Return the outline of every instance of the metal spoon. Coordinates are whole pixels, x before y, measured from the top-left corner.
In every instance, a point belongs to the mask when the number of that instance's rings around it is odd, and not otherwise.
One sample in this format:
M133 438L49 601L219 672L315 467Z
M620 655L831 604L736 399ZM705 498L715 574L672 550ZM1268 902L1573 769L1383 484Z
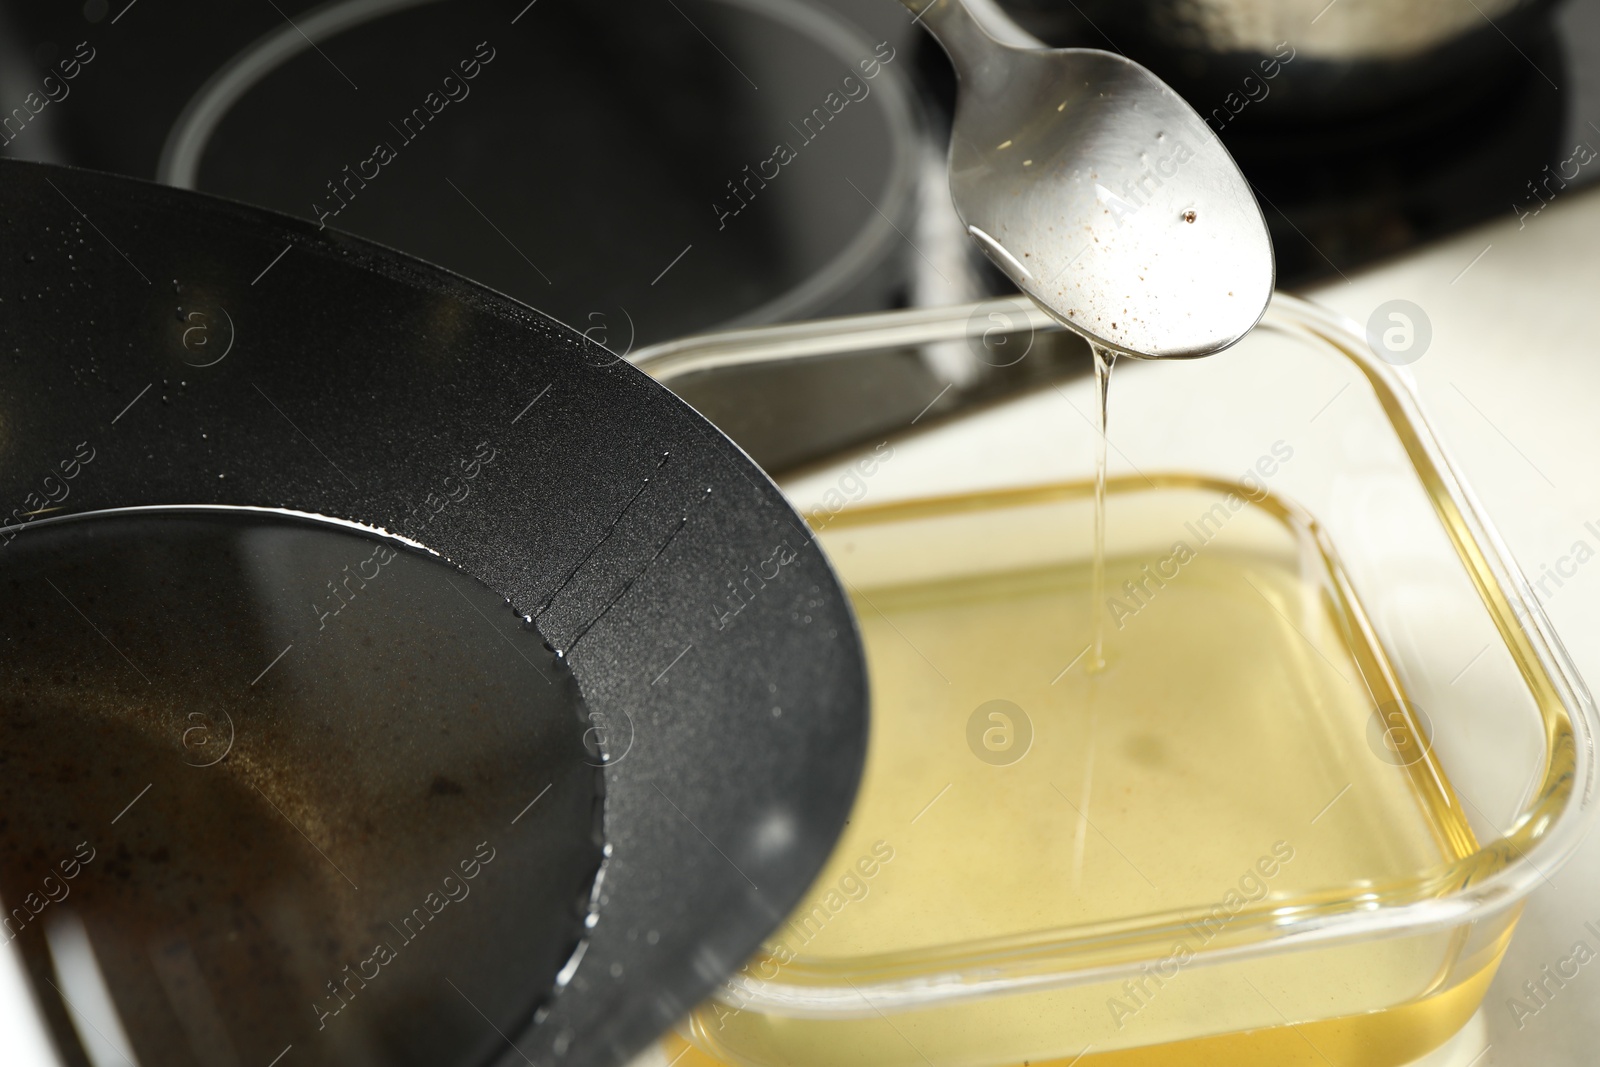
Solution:
M1093 49L1044 49L984 0L902 0L949 54L960 83L950 154L950 184L955 206L967 230L1016 285L1065 326L1106 349L1141 358L1186 358L1208 355L1234 344L1261 319L1274 286L1271 241L1251 188L1220 141L1191 107L1147 69L1121 56ZM968 5L982 9L986 30Z

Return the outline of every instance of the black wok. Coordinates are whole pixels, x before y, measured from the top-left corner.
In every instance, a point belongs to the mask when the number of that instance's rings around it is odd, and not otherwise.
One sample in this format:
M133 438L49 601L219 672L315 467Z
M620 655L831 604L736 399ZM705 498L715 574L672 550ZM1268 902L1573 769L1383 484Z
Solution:
M63 1060L85 1063L86 1008L74 1001L62 947L79 902L137 894L141 872L178 859L139 835L159 832L214 859L193 873L200 912L232 892L239 915L271 925L279 913L247 896L291 854L329 888L328 909L427 890L448 868L407 883L418 854L471 857L481 836L505 851L468 919L429 944L463 969L434 974L421 948L400 953L411 976L372 981L348 1007L415 1039L368 1047L367 1062L618 1064L639 1050L735 969L794 904L826 858L852 803L866 742L866 677L852 615L829 565L771 481L720 432L645 375L557 322L450 273L343 234L204 196L78 170L0 161L0 575L9 629L0 630L1 769L7 782L34 781L64 806L97 792L133 801L123 811L48 815L96 842L68 889L9 926ZM232 524L274 526L279 566L302 567L326 544L399 554L444 592L409 603L415 618L346 680L368 697L314 708L327 745L306 744L286 712L249 704L308 670L299 659L345 599L294 606L299 652L262 639L248 667L195 642L212 631L249 644L260 625L219 595L189 596L175 572L223 567L205 537ZM585 939L553 997L545 962L505 952L539 917L563 870L590 886L596 865L557 849L534 781L515 784L530 807L471 808L483 753L436 739L501 728L481 709L519 690L501 661L576 685L586 721L608 724L600 744L531 738L530 758L603 764L605 864ZM204 1061L295 1064L361 1061L322 1043L315 1005L287 1024L284 1048L238 1042L263 1022L227 1029L271 979L308 1003L321 991L269 959L230 987L203 988L223 948L179 952L187 920L177 909L150 941L150 1002L206 1004L161 1026L122 1007L129 1053L142 1064ZM14 872L45 862L59 886L75 843L23 853L26 796L0 814L0 899L13 910L26 895ZM159 771L118 734L134 702L150 722L184 721L187 701L227 690L231 717L209 704L203 733L175 731ZM500 652L456 698L407 664L450 656L454 632L484 623L465 655ZM95 738L74 743L40 710L45 690L104 705ZM251 785L213 809L182 774L243 774ZM456 805L477 813L397 828L392 812ZM546 800L582 819L588 793L559 786ZM77 650L40 670L26 656L53 641ZM314 946L332 959L356 959L352 946ZM129 987L101 951L109 988ZM513 893L520 870L539 891ZM412 791L386 808L398 779ZM344 728L365 715L365 741Z

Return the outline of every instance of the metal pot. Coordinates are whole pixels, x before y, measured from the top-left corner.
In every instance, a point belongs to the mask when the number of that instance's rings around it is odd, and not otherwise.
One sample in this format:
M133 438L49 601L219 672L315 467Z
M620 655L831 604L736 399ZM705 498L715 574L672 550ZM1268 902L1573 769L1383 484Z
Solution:
M1017 19L1052 44L1091 44L1123 51L1150 66L1184 93L1209 120L1215 108L1227 119L1250 111L1249 120L1349 117L1415 99L1505 64L1534 63L1524 42L1536 32L1554 0L1486 0L1468 5L1447 0L1081 0L1009 0L1007 5ZM1270 95L1270 106L1252 106Z
M0 0L0 90L17 103L82 39L96 51L66 106L48 108L5 151L10 157L83 166L198 189L305 218L426 258L534 306L619 351L710 328L879 309L900 301L916 259L898 232L909 228L923 136L906 60L886 41L817 3L791 0L686 0L674 6L630 0L602 14L580 3L520 4L508 13L491 0L290 0L249 10L185 0L160 8L91 5L52 9ZM837 113L824 106L831 94L854 97Z

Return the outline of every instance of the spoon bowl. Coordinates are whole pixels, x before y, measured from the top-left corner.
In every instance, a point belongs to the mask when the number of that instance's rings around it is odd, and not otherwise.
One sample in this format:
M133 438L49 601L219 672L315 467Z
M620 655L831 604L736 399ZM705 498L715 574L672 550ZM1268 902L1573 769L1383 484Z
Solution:
M952 198L967 231L1019 288L1064 325L1105 349L1140 358L1191 358L1215 353L1237 342L1261 319L1273 289L1275 274L1270 237L1250 186L1220 141L1193 108L1148 70L1123 56L1092 49L1048 49L1018 46L1029 38L1012 28L1003 41L990 33L959 0L904 0L952 58L960 83L949 161Z

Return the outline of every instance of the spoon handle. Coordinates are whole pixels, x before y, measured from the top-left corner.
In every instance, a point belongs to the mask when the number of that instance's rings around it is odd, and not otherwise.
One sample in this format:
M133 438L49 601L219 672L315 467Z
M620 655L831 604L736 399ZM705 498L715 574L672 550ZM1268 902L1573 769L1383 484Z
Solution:
M916 19L933 35L949 56L960 77L971 77L979 74L993 55L998 41L975 16L963 0L900 0L904 5L916 15ZM1010 23L1002 13L1001 18Z
M940 40L944 40L944 27L952 18L974 23L982 33L1010 48L1046 48L1045 43L1019 26L995 0L900 0L917 15L917 21L928 22L928 30Z
M970 15L990 37L1010 47L1029 50L1044 49L1048 46L1016 23L1010 15L994 0L956 0L965 6Z

